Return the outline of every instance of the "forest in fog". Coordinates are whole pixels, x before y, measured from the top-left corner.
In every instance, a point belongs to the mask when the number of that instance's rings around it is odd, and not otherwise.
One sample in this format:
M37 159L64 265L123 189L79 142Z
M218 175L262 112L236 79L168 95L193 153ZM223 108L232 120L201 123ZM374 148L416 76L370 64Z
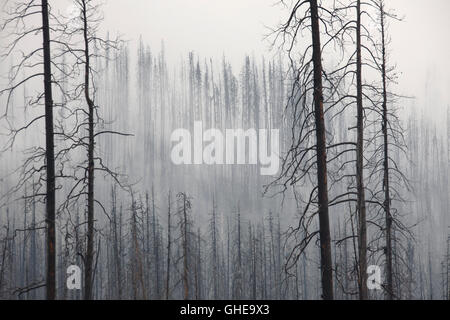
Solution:
M430 89L426 105L418 105L413 97L399 92L396 62L390 59L389 25L403 22L383 0L286 1L286 14L267 39L273 46L275 54L268 56L255 53L243 56L238 66L226 56L206 57L196 51L180 52L177 61L168 60L164 39L156 49L138 35L132 42L102 29L103 9L96 0L72 0L74 11L67 15L53 0L1 1L0 29L0 299L337 299L450 300L450 103L437 100ZM279 129L280 167L275 176L260 175L260 164L173 164L171 133L180 127L194 132L194 121L201 121L204 129ZM71 289L67 284L68 268L74 265L81 267L81 289ZM367 285L373 265L379 267L380 277L374 288ZM445 117L438 126L429 115L437 110Z

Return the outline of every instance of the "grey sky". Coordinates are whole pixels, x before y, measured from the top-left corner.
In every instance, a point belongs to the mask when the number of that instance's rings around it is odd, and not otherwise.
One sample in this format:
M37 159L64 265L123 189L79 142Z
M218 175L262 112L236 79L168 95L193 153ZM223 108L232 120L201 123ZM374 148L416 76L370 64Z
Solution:
M159 50L163 38L169 60L176 59L190 51L194 51L202 57L213 57L219 60L224 53L233 64L240 64L245 54L270 55L275 53L269 51L269 42L262 39L269 31L268 27L274 27L289 13L274 0L172 0L168 1L156 0L108 0L105 7L105 27L112 31L120 32L125 38L135 42L141 34L143 38L154 50ZM438 104L441 111L446 107L450 100L449 90L450 86L450 46L449 42L450 22L450 0L387 0L387 5L400 16L404 17L404 21L392 23L390 29L392 39L391 50L392 61L397 63L400 74L399 82L402 93L416 96L415 105ZM435 101L425 101L427 96L434 96Z
M179 63L180 56L186 57L189 51L193 51L201 57L219 59L225 54L228 60L238 67L242 63L245 54L254 54L256 58L262 55L271 56L277 53L269 50L269 42L263 39L269 32L268 27L275 27L289 12L274 0L104 0L104 28L114 33L119 32L125 39L130 40L130 46L133 51L140 35L153 51L159 51L163 39L169 62ZM392 23L390 29L392 40L391 49L391 61L397 63L399 74L399 90L402 94L415 96L414 104L422 108L425 106L439 109L441 115L450 102L450 36L450 0L386 0L388 6L404 17L404 21ZM63 12L70 9L70 0L49 0ZM446 119L438 115L439 119Z
M274 6L274 0L188 0L172 0L168 1L156 0L135 0L127 1L128 6L123 6L124 2L119 0L109 0L105 7L106 27L111 30L120 31L126 38L136 40L141 33L144 40L154 48L160 48L160 41L164 39L168 55L177 57L190 51L194 51L204 57L220 57L225 53L228 58L233 61L241 61L246 53L268 53L268 43L263 41L263 36L268 33L268 29L263 25L274 27L281 17L282 11L280 6Z

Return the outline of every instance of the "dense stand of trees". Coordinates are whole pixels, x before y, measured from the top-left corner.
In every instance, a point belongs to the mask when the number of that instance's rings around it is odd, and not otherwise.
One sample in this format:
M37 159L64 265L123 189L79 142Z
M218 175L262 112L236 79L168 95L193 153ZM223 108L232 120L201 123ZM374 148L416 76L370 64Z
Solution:
M136 48L99 35L100 9L93 0L74 0L80 15L70 20L48 12L47 0L38 5L31 1L13 8L1 31L13 31L5 55L11 64L8 86L0 90L6 134L2 136L0 226L0 298L5 299L289 299L449 299L450 242L448 232L450 148L450 110L446 131L433 128L429 119L413 110L400 118L397 105L408 100L391 92L396 75L388 56L388 22L397 18L385 9L383 0L320 2L314 0L295 2L286 22L274 34L288 55L269 59L245 56L239 71L223 56L221 60L205 59L192 52L176 64L167 61L163 42L158 53L139 40ZM170 159L170 132L179 127L193 130L194 121L200 121L207 128L280 128L282 167L276 177L260 176L259 165L175 166ZM17 58L13 55L22 37L37 35L44 37L43 46ZM65 279L68 265L81 266L84 290L68 290ZM383 269L381 290L367 290L367 265L378 265ZM18 29L13 25L17 20L26 24L32 15L42 15L42 28Z

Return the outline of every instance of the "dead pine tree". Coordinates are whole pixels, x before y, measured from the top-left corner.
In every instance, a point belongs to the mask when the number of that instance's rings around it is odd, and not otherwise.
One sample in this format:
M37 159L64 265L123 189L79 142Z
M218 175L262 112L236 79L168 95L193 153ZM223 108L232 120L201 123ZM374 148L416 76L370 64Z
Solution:
M200 228L198 228L196 237L197 239L196 243L197 249L197 254L195 266L195 299L197 300L202 299L203 282L202 279L202 259L201 244L202 240L201 235Z
M160 266L159 268L160 262L160 256L158 240L157 227L157 220L156 209L155 198L154 189L152 186L152 224L153 246L153 254L155 266L156 280L156 298L160 300Z
M346 101L343 110L354 104L356 108L356 125L348 130L356 130L355 160L345 160L356 164L356 170L343 174L348 177L353 177L355 184L349 183L347 194L349 198L334 202L338 197L332 200L331 207L339 202L356 202L356 233L352 233L352 238L357 237L356 266L358 293L359 299L364 300L368 299L367 276L368 246L367 230L368 222L375 226L379 223L368 218L367 215L371 208L369 205L375 205L382 210L390 209L385 205L386 201L390 201L390 187L386 177L390 169L385 165L389 158L387 151L388 145L393 143L387 142L388 135L394 136L395 144L399 144L400 139L396 140L396 129L391 128L399 121L395 116L388 122L386 109L380 111L380 105L385 106L387 97L386 86L385 46L383 41L380 49L368 27L362 22L362 16L367 17L368 23L376 21L372 16L374 7L376 10L376 0L368 3L357 0L348 4L337 3L340 7L333 8L337 15L336 20L339 21L340 29L339 33L342 38L350 41L342 41L341 50L349 53L345 55L344 64L335 71L329 73L327 77L337 77L342 85L348 77L350 86L344 85L345 89L337 88L339 98L342 104ZM383 77L383 87L379 88L376 84L364 82L364 76L363 67L380 73ZM384 200L379 200L378 182L377 173L384 170L383 182ZM375 132L371 132L367 126L381 123L382 133L375 127ZM378 137L385 137L379 148ZM383 169L378 168L380 163L384 165ZM392 132L386 133L390 126ZM372 115L376 120L369 119ZM335 80L335 87L339 86ZM367 178L364 172L368 171ZM357 45L355 47L346 43ZM386 161L381 162L380 157ZM366 130L370 135L365 135ZM371 238L371 242L376 240ZM341 75L337 76L340 71Z
M284 193L289 185L294 185L315 172L315 184L297 228L291 228L289 233L292 237L296 233L305 231L302 240L296 244L291 254L285 269L289 268L296 264L304 249L315 236L319 236L320 246L322 298L326 300L333 300L333 278L329 213L328 185L327 174L327 154L326 127L324 113L324 100L323 77L321 33L320 22L327 23L322 15L330 12L315 0L295 2L287 20L276 32L276 42L280 38L283 45L287 45L287 50L295 80L288 100L288 106L292 107L294 116L292 130L292 142L291 147L284 158L280 176L270 185L275 186L281 184ZM301 56L299 62L293 58L293 52L299 40L299 29L307 29L311 36L310 44ZM303 223L312 218L305 215L313 203L317 203L317 209L312 216L318 216L319 222L319 230L311 233L305 229L311 223ZM307 109L307 96L312 93L312 110ZM316 141L310 146L305 146L312 140Z
M44 90L35 97L24 103L30 105L39 105L43 98L45 107L43 114L35 117L17 129L12 127L11 134L6 147L11 148L18 134L37 124L40 120L45 119L45 149L37 148L32 156L34 163L41 160L43 164L40 168L31 167L27 174L19 178L19 183L10 191L17 192L27 181L31 181L33 175L39 175L39 182L45 182L46 189L45 193L38 191L40 197L45 197L46 213L46 284L46 298L53 301L56 297L56 248L55 225L55 154L53 112L54 104L52 90L52 86L57 80L52 74L52 60L50 46L51 42L50 29L50 17L48 1L42 0L39 4L34 1L21 1L14 3L4 3L7 10L7 16L0 29L4 31L10 31L9 36L13 39L7 43L2 58L9 57L19 49L21 58L19 62L11 68L12 85L6 89L0 90L0 95L7 94L7 100L2 119L8 119L8 113L12 96L14 91L37 77L42 77ZM42 34L42 46L23 52L20 46L31 37ZM29 19L36 15L41 15L42 25L36 26ZM30 165L29 161L24 161L24 168ZM24 74L24 79L18 79L19 74ZM36 69L43 67L42 72Z
M112 213L112 220L111 218L110 228L112 228L113 248L114 269L115 273L115 278L114 276L117 291L116 293L119 300L122 298L122 275L121 260L120 243L122 236L120 231L122 222L120 217L118 219L117 200L117 190L116 186L111 187Z
M407 146L404 139L400 125L400 121L394 108L394 104L399 96L389 91L388 87L395 77L394 73L395 68L389 67L387 50L389 40L387 27L388 19L398 21L402 20L395 14L386 10L385 4L384 0L373 0L372 4L378 12L381 43L378 49L380 53L379 71L381 76L382 83L381 88L382 95L381 124L381 128L383 139L382 143L383 175L383 188L384 194L383 205L385 216L385 246L384 250L386 258L386 296L388 300L393 300L396 296L393 283L394 272L393 259L393 249L392 240L393 226L397 226L402 231L406 234L411 235L399 220L394 215L395 209L392 208L392 200L399 200L403 201L399 196L399 182L407 191L411 190L408 179L401 171L398 163L399 159L392 158L390 148L395 147L394 151L406 153Z
M183 297L186 301L190 298L189 273L189 258L190 252L189 248L190 240L190 222L189 213L191 209L191 201L189 197L184 193L178 193L177 197L179 202L178 213L180 217L180 227L182 242L182 249L183 269L182 273L183 293Z
M102 19L100 5L96 4L95 0L74 0L75 6L79 13L75 18L62 18L60 22L61 35L57 42L59 46L58 54L66 57L67 64L71 66L72 72L68 75L73 87L68 88L72 105L66 106L70 112L67 117L75 118L75 126L70 128L61 128L58 134L68 141L72 141L68 147L59 151L58 154L68 156L77 149L84 148L87 156L85 162L76 166L76 171L63 175L73 181L73 185L59 209L65 210L85 196L87 204L86 209L87 216L86 249L84 255L84 299L89 300L93 298L94 271L95 205L98 205L103 213L109 218L102 203L95 198L95 172L102 171L124 190L129 190L121 180L122 175L110 169L101 157L95 155L96 141L100 135L106 134L127 136L131 135L106 128L102 129L96 129L103 121L99 114L99 107L96 103L95 96L97 89L95 83L99 60L108 59L110 51L116 51L120 49L121 43L119 39L112 40L104 39L97 35ZM80 108L75 102L85 102L85 108Z
M54 300L56 297L56 259L55 214L55 175L54 152L53 117L52 83L51 74L50 45L49 23L48 12L48 5L47 0L42 0L42 20L44 65L45 116L46 138L46 158L47 186L46 209L47 235L47 271L46 296L47 300Z
M170 295L170 287L171 255L171 248L172 244L171 229L172 231L171 224L171 194L169 190L168 198L168 202L167 221L167 250L166 281L165 299L168 300Z
M138 286L141 290L140 296L145 300L147 299L145 284L144 282L143 265L142 253L139 242L140 227L142 223L140 223L142 219L138 215L138 210L137 203L135 199L132 190L131 193L131 199L132 203L131 208L131 230L133 253L133 268L136 268L133 273L133 290L135 298L139 297L138 296ZM139 203L140 207L143 204Z
M446 278L445 285L446 283L445 291L445 295L444 297L448 300L450 300L450 233L447 238L447 247L445 259L445 280Z
M217 229L217 225L216 208L215 199L213 195L213 203L210 221L210 226L211 248L211 256L212 272L211 277L212 275L213 295L213 299L218 299L218 255L217 236L218 238Z
M87 205L87 229L87 250L85 260L85 273L84 298L88 300L92 299L93 268L94 248L94 143L94 103L90 93L90 53L88 31L87 8L85 0L80 1L83 24L84 54L85 61L84 80L84 94L88 109L88 163L87 174L88 178Z
M233 270L232 284L233 288L232 295L233 299L242 299L243 291L243 284L242 255L242 245L241 222L241 218L240 205L238 201L236 212L236 234L235 245L236 255Z
M356 7L356 68L357 94L356 98L357 102L357 142L356 169L357 191L358 232L358 269L359 275L358 279L359 291L359 297L362 301L368 299L367 282L367 233L366 210L364 183L364 117L363 102L362 69L361 42L361 1L357 0Z
M360 2L365 5L364 11L366 17L377 23L379 34L379 41L375 41L366 33L363 38L367 40L363 47L367 57L367 61L363 62L365 66L372 68L379 74L379 84L364 83L365 90L363 94L367 102L364 108L365 112L374 114L375 119L373 125L375 131L366 139L369 145L374 145L374 150L368 158L368 162L372 167L368 174L369 180L377 176L377 172L381 172L381 177L374 179L380 181L380 187L368 187L370 194L365 202L369 204L374 204L384 212L384 221L375 222L385 226L382 234L378 235L380 240L384 240L383 253L385 257L385 275L386 283L383 287L388 300L392 300L397 296L394 287L394 266L393 255L401 252L394 253L392 240L395 227L408 244L413 237L412 233L401 221L393 202L404 203L404 194L412 189L408 179L402 171L400 152L406 156L407 146L395 105L400 96L388 90L390 83L395 82L396 75L394 67L389 66L388 53L389 40L387 27L388 19L400 21L396 14L386 10L384 0L373 0L367 3ZM413 267L401 259L401 263L408 269ZM367 223L374 223L373 219L367 219ZM377 15L378 19L372 19L373 14ZM401 246L402 251L408 251ZM409 252L404 252L407 256Z
M386 53L386 39L385 22L386 14L384 10L384 1L380 1L379 3L382 49L382 61L381 65L382 69L381 72L382 76L383 96L382 110L383 114L383 121L382 126L384 147L383 148L384 157L383 164L384 171L383 180L384 193L385 193L384 201L386 237L386 246L385 250L386 254L386 288L388 300L392 300L394 295L393 292L393 278L392 255L392 239L391 241L392 219L390 205L391 205L389 175L389 154L388 127L387 94L387 73L386 66L387 62Z

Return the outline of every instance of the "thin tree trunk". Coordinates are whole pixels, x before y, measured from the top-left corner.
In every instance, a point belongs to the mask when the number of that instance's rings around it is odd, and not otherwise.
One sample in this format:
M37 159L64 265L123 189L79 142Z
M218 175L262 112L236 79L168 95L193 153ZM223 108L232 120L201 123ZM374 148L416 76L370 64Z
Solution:
M145 263L147 271L147 276L146 274L147 280L147 288L149 288L150 287L152 282L150 268L151 257L150 252L151 251L150 246L150 224L149 203L149 196L147 191L146 193L146 197L145 222L146 226L145 231L146 229L145 238L145 243L143 247L145 254ZM149 292L148 296L151 297L150 292Z
M198 228L197 235L197 253L196 274L196 298L197 300L202 299L202 279L201 258L201 241L200 228Z
M152 185L152 224L153 244L153 248L155 260L156 283L156 295L157 299L160 299L160 285L159 264L159 250L156 231L156 208L154 194L154 189Z
M213 200L212 225L212 243L213 247L212 251L213 255L213 285L213 297L214 299L218 299L218 292L217 288L218 284L217 279L217 253L216 224L216 220L215 201L213 196Z
M135 296L137 297L137 286L139 281L141 292L141 297L145 300L147 299L145 286L143 276L143 270L142 257L139 245L138 237L137 214L136 203L132 194L132 235L134 250L134 257L135 257L134 261L136 269L134 276L135 292L136 292Z
M450 234L447 239L447 246L446 265L446 299L449 300L450 300Z
M22 244L22 248L21 269L21 280L20 284L23 288L27 283L28 285L28 270L29 260L27 263L27 257L26 253L27 249L27 239L26 232L23 233ZM23 231L27 229L27 221L28 207L27 192L25 187L24 213L23 227ZM28 299L29 293L27 291L26 296Z
M167 248L167 262L166 283L166 300L170 299L169 298L170 282L170 275L171 255L171 207L170 205L171 201L171 197L170 192L169 190L168 201L168 220L167 235L168 239Z
M0 290L2 290L3 286L4 277L5 271L5 266L7 257L7 253L9 241L9 232L10 228L9 223L9 216L7 222L5 229L6 229L6 236L3 247L2 253L2 257L0 273Z
M384 167L384 180L383 184L385 196L384 203L386 230L386 246L385 250L386 256L386 274L387 284L386 288L388 300L392 300L394 295L393 291L392 262L392 243L391 237L392 219L390 209L390 203L389 170L388 138L387 125L388 127L387 110L387 94L386 71L386 55L385 32L385 14L383 5L381 2L380 10L382 41L382 71L383 93L383 119L382 128L384 140L384 159L383 163Z
M121 235L118 235L117 209L116 194L116 190L114 186L111 191L112 197L112 204L113 208L112 217L113 221L112 222L112 227L114 228L113 232L114 242L113 246L115 266L116 280L118 299L120 300L122 296L121 283L121 271L120 258L119 243Z
M88 174L88 190L87 219L87 246L85 272L84 299L88 300L92 299L93 269L92 270L94 251L94 158L94 104L90 96L89 90L90 86L90 79L89 77L90 65L89 42L87 30L88 26L85 0L82 0L83 27L85 64L85 82L84 86L85 98L88 105Z
M183 246L183 274L184 294L184 298L186 301L189 297L188 271L188 244L187 217L186 196L187 195L183 194L183 239L184 237Z
M36 281L37 269L36 252L37 248L36 241L36 235L37 231L35 230L36 226L36 205L34 195L35 197L35 187L33 183L33 188L32 209L32 229L33 227L31 238L30 258L31 264L31 280L33 283ZM36 298L36 290L32 290L31 294L31 298L34 299Z

